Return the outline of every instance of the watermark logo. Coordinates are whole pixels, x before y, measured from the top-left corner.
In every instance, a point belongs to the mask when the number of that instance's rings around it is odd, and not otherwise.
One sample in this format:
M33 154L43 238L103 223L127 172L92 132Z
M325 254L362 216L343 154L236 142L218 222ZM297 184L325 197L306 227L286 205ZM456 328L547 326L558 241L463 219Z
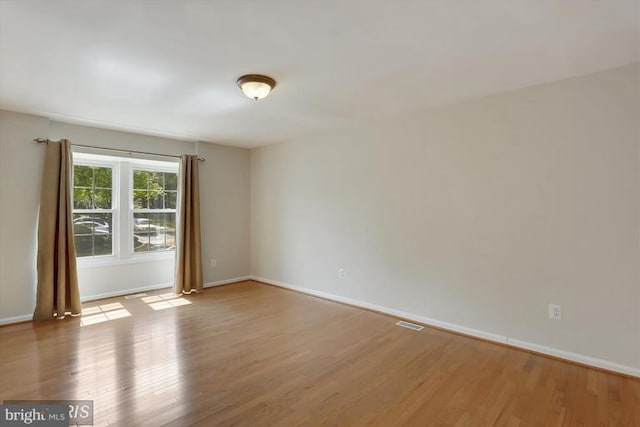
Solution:
M89 400L47 401L35 400L37 401L5 401L0 407L0 427L11 426L63 427L71 425L93 425L93 401Z
M68 408L64 405L16 404L3 404L0 408L0 426L22 426L65 427L69 426L68 415Z

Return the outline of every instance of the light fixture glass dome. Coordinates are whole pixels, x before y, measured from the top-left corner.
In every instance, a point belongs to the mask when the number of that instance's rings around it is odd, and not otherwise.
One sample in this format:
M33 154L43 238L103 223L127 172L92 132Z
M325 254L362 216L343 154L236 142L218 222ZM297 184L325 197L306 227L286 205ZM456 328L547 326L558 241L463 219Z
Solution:
M246 96L252 99L257 100L261 99L267 96L275 86L275 80L269 77L261 75L257 75L247 75L240 77L236 82Z
M260 82L246 82L248 83L241 84L241 88L244 94L250 98L257 100L265 97L271 92L271 88L268 84Z

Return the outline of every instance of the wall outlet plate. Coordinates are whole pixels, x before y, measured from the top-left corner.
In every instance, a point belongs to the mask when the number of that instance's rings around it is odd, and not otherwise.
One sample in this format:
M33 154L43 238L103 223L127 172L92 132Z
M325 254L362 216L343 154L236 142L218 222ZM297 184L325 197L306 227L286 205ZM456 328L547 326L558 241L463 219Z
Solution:
M212 268L216 268L217 266L217 258L212 258L210 263Z
M552 304L549 304L549 319L557 320L561 320L562 318L562 311L561 306L562 305L550 303Z
M338 271L338 278L341 279L345 278L345 270L343 268L339 268Z

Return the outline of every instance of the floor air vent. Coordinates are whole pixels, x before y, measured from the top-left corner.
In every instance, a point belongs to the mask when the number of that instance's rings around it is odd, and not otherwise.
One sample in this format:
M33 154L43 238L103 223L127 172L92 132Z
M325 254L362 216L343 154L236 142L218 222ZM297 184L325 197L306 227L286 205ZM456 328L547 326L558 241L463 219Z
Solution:
M424 328L423 326L404 321L400 321L396 323L396 325L409 329L416 331L419 331L423 329Z
M139 293L137 294L127 295L126 294L125 299L132 299L139 298L147 296L147 294L145 293Z

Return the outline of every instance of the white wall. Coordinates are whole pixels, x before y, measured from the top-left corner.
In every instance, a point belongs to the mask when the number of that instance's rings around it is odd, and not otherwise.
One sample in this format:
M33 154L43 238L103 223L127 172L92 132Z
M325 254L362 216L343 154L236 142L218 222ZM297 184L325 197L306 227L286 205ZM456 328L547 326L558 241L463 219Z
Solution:
M249 169L250 159L249 150L205 143L200 143L198 147L199 155L207 159L200 167L201 201L202 252L205 283L212 283L249 275L250 259L249 233L250 229L250 173ZM211 268L211 258L217 258L217 267Z
M253 150L251 154L251 271L254 276L403 312L604 361L611 367L640 375L640 158L639 153L640 69L638 65L485 98L382 122L366 123L332 133ZM548 320L548 303L562 303L563 320ZM338 279L337 268L345 268L346 278Z
M65 138L77 144L135 150L174 155L198 152L208 160L201 165L201 210L203 234L203 266L205 284L247 276L249 272L249 154L247 150L210 144L176 140L62 123L39 117L4 111L0 111L0 262L0 322L31 316L35 302L36 270L35 266L37 214L39 199L41 172L44 155L42 147L31 142L34 137ZM83 299L136 289L173 283L174 265L173 259L161 261L135 262L87 268L79 267L80 292ZM208 260L213 256L218 256L218 268L212 269Z
M41 173L44 161L44 151L41 146L30 142L33 138L41 136L46 137L49 132L49 121L45 118L9 112L0 110L0 319L24 315L32 312L35 304L35 289L37 277L36 264L37 215L39 206Z

